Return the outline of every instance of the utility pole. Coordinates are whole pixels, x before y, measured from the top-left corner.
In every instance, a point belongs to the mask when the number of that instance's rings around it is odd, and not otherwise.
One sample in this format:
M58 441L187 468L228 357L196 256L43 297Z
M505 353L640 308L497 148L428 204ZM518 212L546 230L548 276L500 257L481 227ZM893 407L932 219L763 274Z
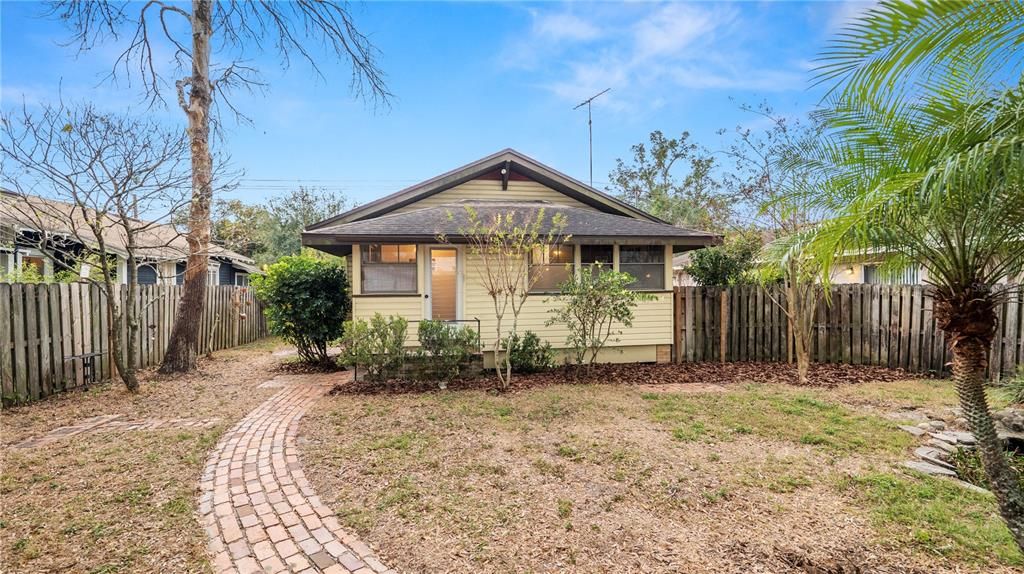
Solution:
M588 136L589 142L590 186L593 187L593 149L592 126L591 104L593 100L610 91L610 87L582 102L573 108L574 111L585 105L587 106L588 116Z

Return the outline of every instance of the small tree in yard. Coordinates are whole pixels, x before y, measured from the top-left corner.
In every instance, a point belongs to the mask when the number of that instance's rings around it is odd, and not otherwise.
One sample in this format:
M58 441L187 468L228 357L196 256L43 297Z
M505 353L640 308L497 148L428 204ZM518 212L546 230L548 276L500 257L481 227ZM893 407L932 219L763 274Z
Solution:
M563 233L567 222L563 214L557 213L549 218L545 208L513 209L482 218L473 207L465 206L467 221L459 230L459 234L469 245L470 253L479 259L479 265L474 265L479 283L492 300L496 321L493 348L496 372L502 389L507 389L511 381L512 365L504 342L517 334L519 317L532 289L540 278L530 273L527 261L531 252L544 251L568 239ZM510 327L504 320L509 313L511 317ZM448 238L441 236L439 240L447 243Z
M824 111L828 127L821 156L824 184L817 195L830 216L806 235L827 269L845 253L883 252L895 265L919 264L927 269L937 326L944 332L951 350L952 378L963 413L976 440L987 478L1002 515L1019 548L1024 549L1024 479L1008 463L989 409L985 386L988 357L1000 328L998 309L1018 287L1003 282L1024 273L1024 52L1021 48L1021 31L1024 26L1024 2L905 3L885 2L867 12L831 44L819 71L821 80L836 80L830 109Z
M328 361L327 348L329 343L341 337L351 304L348 289L349 282L344 269L326 262L300 256L289 256L268 267L265 274L254 276L252 280L256 295L263 301L270 331L297 347L300 358L308 363L324 363Z
M761 246L761 240L756 232L736 233L726 240L724 245L692 251L691 262L685 269L697 284L703 286L720 286L750 283L754 278L755 261Z
M147 250L166 246L153 244L149 231L164 224L181 204L190 178L186 159L188 146L183 132L165 130L152 121L102 113L91 106L45 106L36 115L25 111L0 114L0 156L3 166L0 181L13 191L1 199L0 214L5 222L11 221L37 231L35 246L54 262L54 266L78 272L85 266L93 267L93 273L82 273L80 278L100 287L105 296L107 312L111 318L107 344L119 375L129 392L138 391L138 349L135 343L140 332L142 310L137 301L137 268ZM118 295L122 278L118 276L118 255L126 260L125 295L129 304L121 306ZM122 345L122 332L127 334L128 344Z
M567 345L573 349L576 366L584 365L588 375L600 352L609 340L617 340L622 331L621 327L632 327L633 311L639 302L653 300L654 295L629 289L629 285L635 282L635 278L629 274L610 270L604 270L598 265L591 269L585 269L562 284L558 300L562 306L550 311L553 316L547 321L547 325L563 324L567 326L569 333L566 340Z

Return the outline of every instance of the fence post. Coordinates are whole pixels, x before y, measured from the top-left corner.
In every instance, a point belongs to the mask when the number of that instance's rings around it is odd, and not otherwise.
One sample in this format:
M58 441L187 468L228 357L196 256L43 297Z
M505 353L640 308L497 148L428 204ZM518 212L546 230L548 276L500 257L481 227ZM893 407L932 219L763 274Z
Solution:
M728 304L729 298L729 287L724 287L720 292L720 322L719 326L720 342L720 362L725 363L727 359L729 320L729 308Z

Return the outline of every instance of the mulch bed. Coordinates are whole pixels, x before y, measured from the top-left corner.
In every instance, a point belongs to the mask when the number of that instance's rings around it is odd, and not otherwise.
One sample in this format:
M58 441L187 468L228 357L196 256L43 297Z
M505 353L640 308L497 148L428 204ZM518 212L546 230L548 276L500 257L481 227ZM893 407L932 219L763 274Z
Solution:
M553 385L578 384L657 385L666 384L711 383L722 385L741 383L798 384L796 364L743 362L721 363L703 362L675 364L632 363L595 365L590 374L579 371L574 366L566 366L539 373L514 375L508 392ZM859 383L896 381L923 376L909 374L902 370L875 366L834 364L811 364L807 386L828 388ZM385 382L355 381L337 386L332 392L336 394L398 394L437 391L439 386L437 381L409 380L397 380ZM498 378L489 370L484 376L455 380L448 383L446 388L454 390L494 390L499 388Z

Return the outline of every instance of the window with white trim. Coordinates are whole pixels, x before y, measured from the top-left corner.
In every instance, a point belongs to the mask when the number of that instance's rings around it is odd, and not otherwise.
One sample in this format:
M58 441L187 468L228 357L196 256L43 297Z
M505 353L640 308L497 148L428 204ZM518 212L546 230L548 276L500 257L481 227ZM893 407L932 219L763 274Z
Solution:
M636 290L664 290L665 270L665 247L656 245L654 246L619 246L619 271L631 274L637 281L630 286Z
M406 293L414 294L418 292L417 277L417 246L413 244L370 244L362 246L360 271L361 279L361 293L366 294L383 294Z
M249 286L249 275L246 273L236 273L234 285L239 286Z

